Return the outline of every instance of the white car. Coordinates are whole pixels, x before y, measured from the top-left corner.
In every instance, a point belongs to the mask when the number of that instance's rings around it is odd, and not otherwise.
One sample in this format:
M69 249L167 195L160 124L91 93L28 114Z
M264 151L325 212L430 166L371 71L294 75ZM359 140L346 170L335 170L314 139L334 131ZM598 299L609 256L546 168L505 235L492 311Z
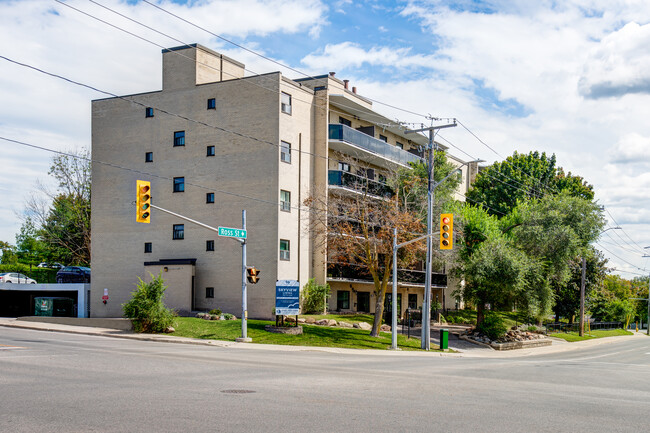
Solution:
M0 283L6 283L29 284L36 284L36 281L28 277L23 274L17 273L0 273Z

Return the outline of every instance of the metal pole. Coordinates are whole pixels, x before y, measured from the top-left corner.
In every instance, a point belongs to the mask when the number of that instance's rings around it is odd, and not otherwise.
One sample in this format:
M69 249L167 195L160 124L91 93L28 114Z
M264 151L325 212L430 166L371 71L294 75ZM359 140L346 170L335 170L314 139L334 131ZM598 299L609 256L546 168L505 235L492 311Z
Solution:
M242 335L241 337L242 341L247 341L247 296L246 274L247 268L247 243L245 239L242 245L242 310L241 325ZM242 229L246 231L246 210L242 210Z
M579 336L583 337L584 333L584 315L585 293L586 266L586 259L582 257L582 273L581 277L580 298L580 308L579 331Z
M433 228L433 207L434 193L433 189L434 171L434 158L435 150L434 129L429 129L429 153L428 176L427 229L427 247L425 285L425 293L424 293L422 317L423 321L422 328L422 335L421 348L424 350L430 350L430 315L431 293L431 277L432 265L431 261L432 251L432 241L431 237Z
M648 315L646 320L647 326L647 335L649 335L650 337L650 275L649 273L648 292Z
M391 349L397 350L397 301L396 303L397 295L397 230L398 229L394 228L393 251L392 290L392 340Z

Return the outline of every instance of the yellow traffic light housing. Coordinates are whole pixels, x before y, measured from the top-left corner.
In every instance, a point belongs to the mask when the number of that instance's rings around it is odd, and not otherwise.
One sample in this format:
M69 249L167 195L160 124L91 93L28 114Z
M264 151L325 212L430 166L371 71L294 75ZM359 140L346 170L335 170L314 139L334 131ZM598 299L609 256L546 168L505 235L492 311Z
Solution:
M254 267L247 267L247 280L252 284L256 284L259 280L259 276L260 270Z
M150 223L151 202L150 187L150 181L136 180L137 187L136 206L137 206L136 221L142 223Z
M448 214L441 214L440 219L440 250L446 250L453 249L453 214L446 213Z

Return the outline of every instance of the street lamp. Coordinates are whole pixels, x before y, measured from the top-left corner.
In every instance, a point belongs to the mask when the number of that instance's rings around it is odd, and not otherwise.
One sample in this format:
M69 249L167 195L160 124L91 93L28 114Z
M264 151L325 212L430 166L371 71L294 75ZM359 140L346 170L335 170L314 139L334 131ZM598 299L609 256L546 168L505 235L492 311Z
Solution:
M631 298L634 300L643 300L647 302L648 304L648 313L646 321L647 331L647 335L650 335L650 275L649 273L648 292L648 297L647 299L641 298ZM641 257L646 258L650 257L650 255L644 255ZM646 249L650 248L650 246L647 246L643 248Z

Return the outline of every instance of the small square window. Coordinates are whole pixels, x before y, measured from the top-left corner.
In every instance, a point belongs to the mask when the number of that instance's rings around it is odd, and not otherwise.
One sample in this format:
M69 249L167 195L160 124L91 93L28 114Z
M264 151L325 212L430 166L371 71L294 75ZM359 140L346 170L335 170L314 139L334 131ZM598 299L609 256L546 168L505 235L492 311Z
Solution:
M207 109L216 109L216 102L215 98L211 98L207 100Z
M206 251L214 251L214 240L207 240L206 243Z
M184 239L184 224L174 224L173 227L173 240L180 240Z
M173 192L184 192L184 177L174 177L173 180Z
M153 162L153 152L146 152L145 155L145 161L146 163Z
M205 297L208 298L214 298L214 288L212 287L206 287L206 293Z
M401 149L404 149L404 145L401 143L400 142L396 142L396 146Z
M290 241L288 240L282 240L281 238L280 243L280 260L290 260Z
M380 134L379 137L380 140L386 142L387 144L387 137L383 135Z
M208 193L206 193L206 203L214 203L215 201L215 194L212 192Z
M283 92L281 94L281 110L283 113L290 114L292 113L292 110L291 95Z
M150 242L145 242L144 245L144 253L152 253L152 243Z
M152 107L146 107L145 112L145 116L146 118L150 118L154 117L154 111Z
M291 144L287 142L283 141L281 141L281 147L280 145L281 151L281 161L288 163L291 163Z
M178 131L174 132L174 139L173 144L175 147L180 146L185 146L185 131Z
M352 127L352 123L350 120L339 116L339 123L349 127Z
M350 165L347 163L342 162L338 162L338 170L341 171L346 172L350 172Z
M280 203L281 201L281 210L283 211L290 212L291 210L291 195L289 191L281 190Z
M210 145L208 146L207 147L207 152L206 156L210 157L211 156L215 156L215 147L214 145Z

